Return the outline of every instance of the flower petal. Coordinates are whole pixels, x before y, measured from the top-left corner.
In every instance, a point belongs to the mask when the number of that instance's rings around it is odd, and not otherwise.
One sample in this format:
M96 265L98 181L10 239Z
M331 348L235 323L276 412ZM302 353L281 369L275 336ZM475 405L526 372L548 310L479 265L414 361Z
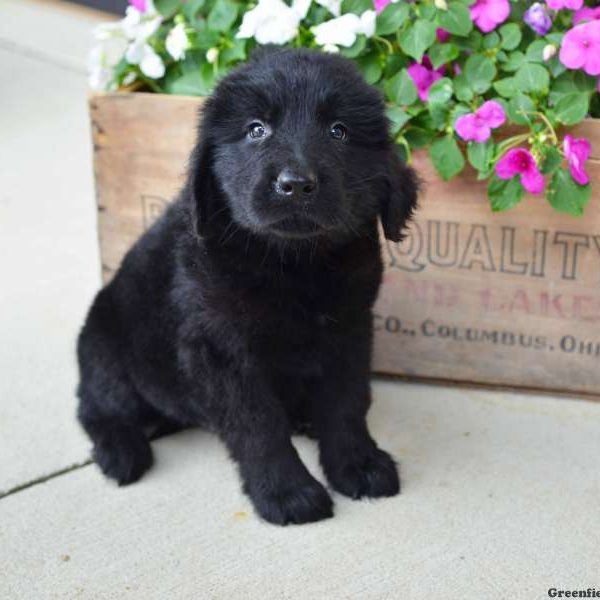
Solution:
M504 109L501 104L496 101L490 100L481 105L476 112L480 120L484 122L489 127L494 129L505 123L506 119L506 115Z

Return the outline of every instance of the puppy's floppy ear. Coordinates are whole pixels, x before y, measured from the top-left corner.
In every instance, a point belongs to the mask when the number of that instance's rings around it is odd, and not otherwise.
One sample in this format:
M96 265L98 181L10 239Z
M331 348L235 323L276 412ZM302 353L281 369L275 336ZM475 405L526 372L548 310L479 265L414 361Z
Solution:
M188 189L188 196L189 208L193 227L196 234L201 238L206 232L206 227L209 216L209 205L211 201L211 194L214 187L212 180L212 153L211 146L207 140L201 140L192 153L189 166Z
M187 201L194 231L200 238L208 232L207 227L220 193L213 173L213 143L210 138L208 121L206 117L202 119L198 137L198 141L191 155L188 166L188 177L186 187Z
M395 242L403 240L403 230L416 209L419 184L416 172L402 162L393 148L388 154L385 176L385 191L381 199L380 212L382 225L386 239Z

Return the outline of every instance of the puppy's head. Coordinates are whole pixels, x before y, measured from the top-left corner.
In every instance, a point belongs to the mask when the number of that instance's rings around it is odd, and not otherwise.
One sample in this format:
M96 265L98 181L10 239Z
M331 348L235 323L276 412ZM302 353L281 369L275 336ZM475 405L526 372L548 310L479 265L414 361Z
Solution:
M199 235L210 235L215 215L228 211L236 225L261 235L289 239L301 239L325 236L333 240L341 240L359 234L364 225L380 216L386 237L395 241L401 239L402 230L416 203L416 184L413 172L400 163L390 138L383 99L377 90L367 84L352 63L340 57L306 50L262 51L250 62L224 78L204 107L198 143L190 165L189 191L195 227Z

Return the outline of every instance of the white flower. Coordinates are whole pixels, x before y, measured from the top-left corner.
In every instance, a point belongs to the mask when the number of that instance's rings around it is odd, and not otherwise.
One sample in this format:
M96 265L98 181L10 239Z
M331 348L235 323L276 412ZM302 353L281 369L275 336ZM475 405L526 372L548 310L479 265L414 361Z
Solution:
M183 23L179 23L169 31L165 42L167 51L176 60L180 60L185 57L185 51L189 48L190 43Z
M98 91L103 91L108 89L113 76L113 69L122 59L128 45L128 40L122 28L119 23L111 23L109 24L102 24L95 28L93 34L97 44L91 51L88 58L89 84L92 89Z
M165 72L165 66L161 58L148 43L134 43L128 47L126 54L127 63L139 65L141 71L148 77L154 79L158 79L164 76Z
M93 34L96 44L90 54L88 62L89 74L89 85L95 90L103 90L112 89L116 86L112 82L114 75L114 67L125 57L130 64L139 64L142 71L149 77L155 78L164 76L164 65L158 55L149 47L145 49L147 39L156 33L162 22L162 16L156 11L152 0L146 0L146 10L142 13L133 6L128 6L125 18L118 22L102 24L95 28ZM129 56L136 56L135 61L129 60Z
M219 52L218 48L214 47L212 47L207 50L206 55L206 59L209 64L215 64L218 58Z
M543 60L546 62L556 55L557 51L557 47L555 45L549 44L543 48Z
M363 34L371 38L375 32L375 26L376 12L372 10L368 10L363 12L361 16L352 13L348 13L334 19L327 21L312 28L315 38L316 43L321 46L330 45L349 47L355 43L358 34Z
M127 86L133 83L137 78L137 73L133 71L131 71L123 78L122 83L123 86Z
M236 37L241 39L254 37L259 44L284 44L292 40L298 33L298 26L301 20L306 16L311 0L293 0L292 5L288 6L283 0L259 0L258 5L253 9L244 14L242 23Z
M322 6L329 10L334 16L339 17L341 13L341 6L342 0L316 0L317 3Z
M323 51L327 53L339 53L339 47L333 44L325 44L322 48Z

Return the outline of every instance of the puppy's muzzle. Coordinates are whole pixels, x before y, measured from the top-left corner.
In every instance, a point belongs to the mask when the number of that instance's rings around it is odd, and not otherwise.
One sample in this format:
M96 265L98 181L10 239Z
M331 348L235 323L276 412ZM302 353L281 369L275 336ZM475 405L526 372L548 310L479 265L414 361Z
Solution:
M318 187L318 181L316 176L311 170L301 170L285 168L279 174L273 183L273 187L277 195L283 199L292 200L311 200L316 194Z

